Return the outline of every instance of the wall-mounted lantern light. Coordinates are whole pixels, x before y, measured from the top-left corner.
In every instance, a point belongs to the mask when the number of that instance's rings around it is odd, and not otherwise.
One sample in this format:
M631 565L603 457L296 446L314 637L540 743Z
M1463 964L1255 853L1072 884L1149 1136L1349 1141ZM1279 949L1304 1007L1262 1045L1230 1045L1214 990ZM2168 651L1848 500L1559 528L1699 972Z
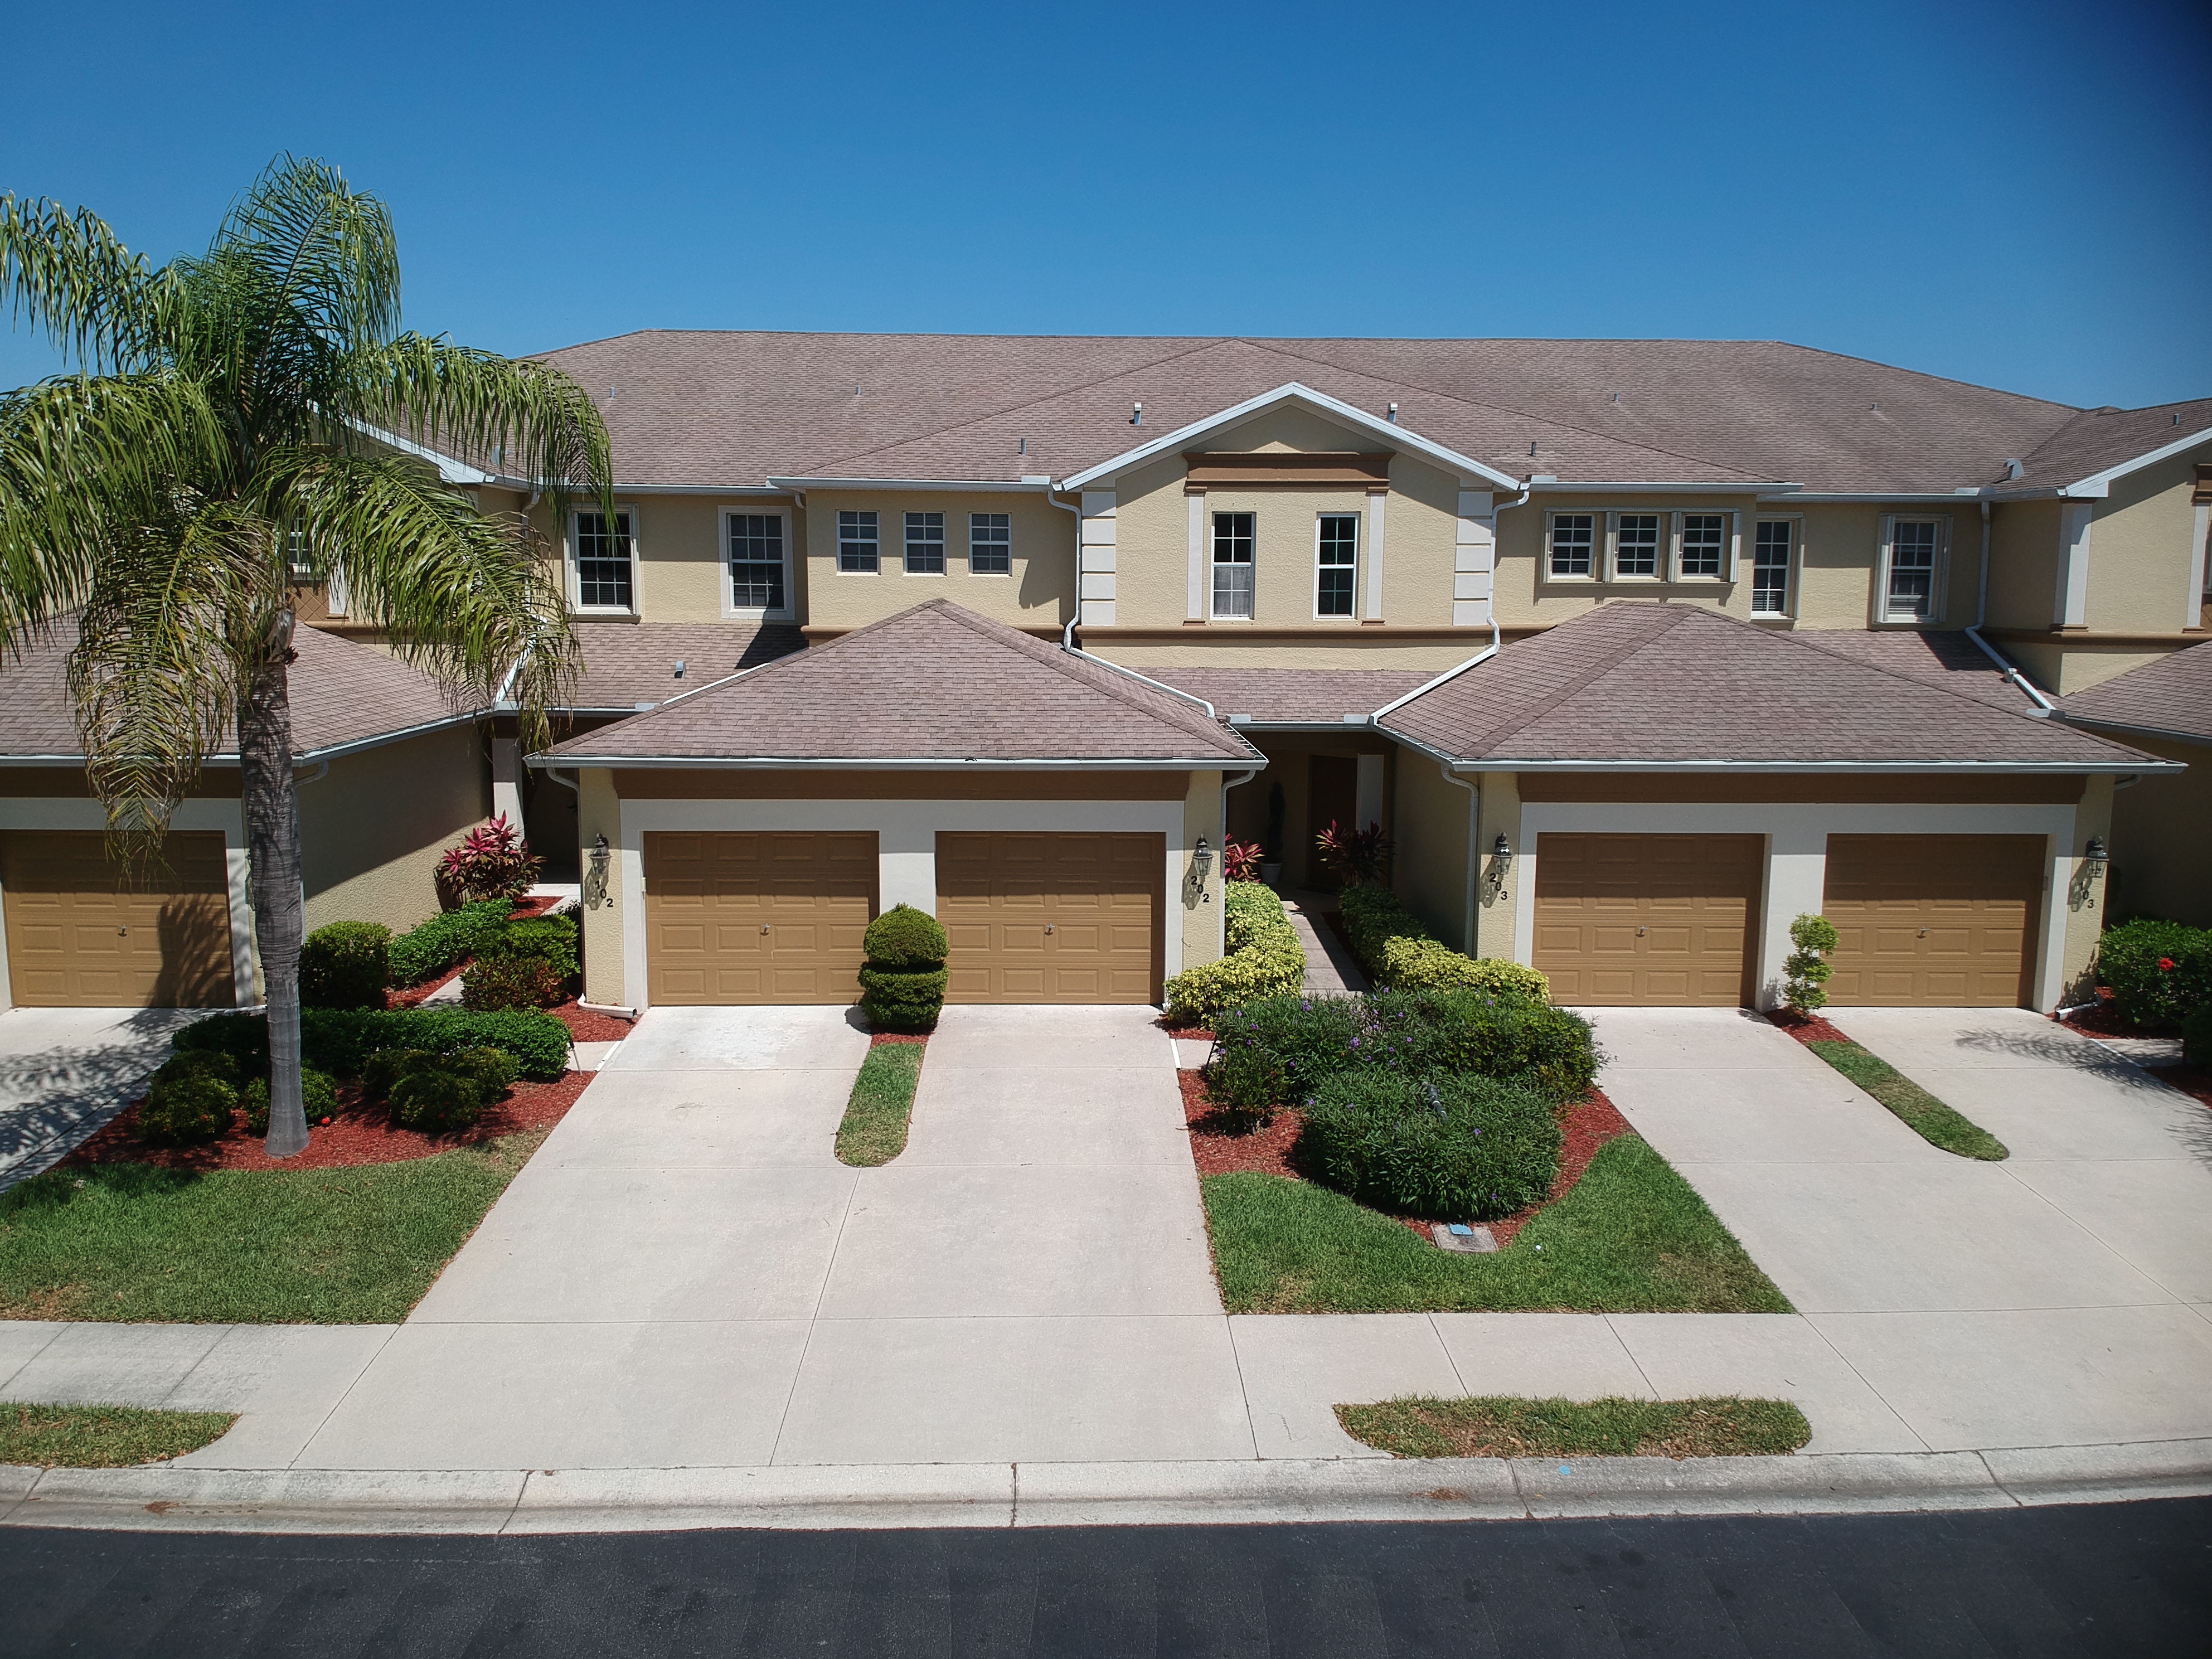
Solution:
M2088 874L2093 878L2102 874L2108 861L2108 856L2106 843L2101 836L2093 836L2088 839L2084 850L2084 857Z
M595 907L606 901L608 891L608 874L611 854L610 845L605 836L602 832L597 837L590 855L590 890L586 895L587 901Z
M1493 893L1502 893L1515 854L1506 835L1501 830L1495 838L1492 851L1492 884Z
M1207 882L1213 859L1212 851L1206 838L1200 835L1196 842L1193 853L1193 865L1196 884L1200 892L1202 902L1210 902L1210 894L1207 890Z

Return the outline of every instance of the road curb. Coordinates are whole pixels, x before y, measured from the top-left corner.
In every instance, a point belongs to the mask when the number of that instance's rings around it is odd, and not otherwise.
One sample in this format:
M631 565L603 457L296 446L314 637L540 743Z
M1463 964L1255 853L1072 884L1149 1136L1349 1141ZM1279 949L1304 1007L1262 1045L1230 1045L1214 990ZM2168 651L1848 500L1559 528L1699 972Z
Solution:
M1531 1460L1350 1460L784 1467L605 1470L422 1471L228 1470L165 1465L111 1470L0 1468L0 1524L29 1527L253 1533L532 1534L744 1528L798 1529L1538 1519L1668 1515L1805 1515L1978 1510L2212 1495L2212 1438L2100 1446L1908 1454L1828 1454L1765 1458Z

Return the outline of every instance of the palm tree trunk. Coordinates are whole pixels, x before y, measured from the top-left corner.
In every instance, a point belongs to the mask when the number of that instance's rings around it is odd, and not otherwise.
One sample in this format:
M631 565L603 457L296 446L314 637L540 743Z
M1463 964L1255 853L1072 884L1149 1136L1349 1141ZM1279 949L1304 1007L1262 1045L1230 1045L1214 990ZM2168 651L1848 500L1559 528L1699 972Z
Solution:
M309 1142L302 1102L299 966L303 933L303 890L293 768L287 669L295 655L290 646L294 613L280 611L264 656L248 684L240 720L245 829L248 845L257 941L264 984L270 1060L269 1126L264 1147L270 1158L285 1158L304 1151Z

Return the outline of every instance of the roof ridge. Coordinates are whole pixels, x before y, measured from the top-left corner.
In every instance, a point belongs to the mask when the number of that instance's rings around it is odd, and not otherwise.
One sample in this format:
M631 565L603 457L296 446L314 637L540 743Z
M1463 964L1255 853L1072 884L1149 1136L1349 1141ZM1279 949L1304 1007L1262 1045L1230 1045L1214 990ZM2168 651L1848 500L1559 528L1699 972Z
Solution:
M1598 663L1568 681L1552 694L1536 702L1520 720L1484 735L1486 750L1494 750L1498 744L1531 725L1620 665L1652 641L1680 624L1682 620L1694 612L1692 607L1671 605L1652 601L1614 600L1609 605L1649 612L1651 624L1626 653L1601 658ZM1607 605L1583 613L1585 617L1604 614ZM1556 635L1561 628L1583 618L1578 617L1547 631Z

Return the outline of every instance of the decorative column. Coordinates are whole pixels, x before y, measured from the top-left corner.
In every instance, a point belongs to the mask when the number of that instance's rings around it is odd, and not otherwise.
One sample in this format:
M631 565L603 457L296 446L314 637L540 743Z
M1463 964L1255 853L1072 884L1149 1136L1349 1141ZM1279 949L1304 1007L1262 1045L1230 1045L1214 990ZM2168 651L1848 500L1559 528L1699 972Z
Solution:
M1079 618L1086 627L1115 627L1116 612L1117 497L1114 491L1085 491L1082 493L1079 554Z
M1452 618L1454 626L1486 626L1492 621L1495 550L1495 517L1492 491L1459 491Z

